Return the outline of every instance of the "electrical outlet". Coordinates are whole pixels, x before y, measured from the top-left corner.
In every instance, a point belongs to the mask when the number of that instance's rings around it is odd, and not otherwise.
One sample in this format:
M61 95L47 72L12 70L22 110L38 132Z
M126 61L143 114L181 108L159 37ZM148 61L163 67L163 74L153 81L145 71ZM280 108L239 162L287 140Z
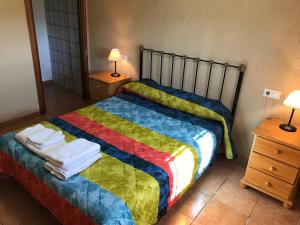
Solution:
M266 88L265 87L263 94L263 96L274 99L279 100L281 95L281 92L279 91Z
M122 55L122 59L123 61L127 61L128 60L128 56L126 55Z

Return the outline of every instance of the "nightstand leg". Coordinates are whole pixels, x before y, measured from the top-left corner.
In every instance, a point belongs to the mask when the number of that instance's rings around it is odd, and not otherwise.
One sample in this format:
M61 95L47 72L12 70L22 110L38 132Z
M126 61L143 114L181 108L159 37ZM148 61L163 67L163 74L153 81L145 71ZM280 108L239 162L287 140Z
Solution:
M293 206L291 202L283 202L283 207L287 209L293 208L291 207Z
M241 179L240 183L240 187L245 189L245 188L249 187L244 183L243 182Z

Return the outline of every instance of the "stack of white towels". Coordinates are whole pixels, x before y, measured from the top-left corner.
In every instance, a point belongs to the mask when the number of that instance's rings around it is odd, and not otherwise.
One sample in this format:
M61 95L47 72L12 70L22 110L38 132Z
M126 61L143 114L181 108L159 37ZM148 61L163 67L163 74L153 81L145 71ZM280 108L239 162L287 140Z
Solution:
M35 126L27 128L20 132L15 135L15 138L31 151L45 159L44 167L52 174L63 180L65 180L81 172L89 167L99 159L101 158L100 145L81 138L75 140L69 143L66 142L64 136L62 132L47 128L40 124L35 125Z

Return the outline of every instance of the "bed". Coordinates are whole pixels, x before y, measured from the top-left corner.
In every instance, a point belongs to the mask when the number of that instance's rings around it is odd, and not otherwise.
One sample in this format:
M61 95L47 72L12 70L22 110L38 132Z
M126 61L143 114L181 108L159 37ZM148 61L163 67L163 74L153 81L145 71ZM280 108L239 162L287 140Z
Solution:
M173 86L163 84L163 56L171 56L173 68L175 56L183 59L183 67L182 80L184 81L187 60L194 60L197 67L196 75L197 77L199 63L205 60L158 51L141 47L140 52L141 67L140 80L123 85L115 96L87 107L51 119L41 123L47 127L63 131L68 142L78 138L83 138L100 144L103 155L101 159L84 171L66 181L62 181L48 173L43 166L44 160L29 151L14 139L15 131L6 134L0 138L0 172L13 177L20 183L63 224L102 224L106 225L115 224L155 224L181 197L191 185L198 180L208 167L212 164L218 152L222 149L227 159L234 159L237 155L230 136L233 120L245 67L223 64L225 69L224 76L229 67L235 68L239 71L231 110L224 106L219 99L214 100L167 86ZM160 54L160 71L155 82L152 74L155 53ZM151 72L145 75L146 50L150 54L149 63ZM207 61L211 67L217 62ZM212 76L212 68L207 76ZM168 75L173 76L174 71ZM224 86L224 78L221 85Z

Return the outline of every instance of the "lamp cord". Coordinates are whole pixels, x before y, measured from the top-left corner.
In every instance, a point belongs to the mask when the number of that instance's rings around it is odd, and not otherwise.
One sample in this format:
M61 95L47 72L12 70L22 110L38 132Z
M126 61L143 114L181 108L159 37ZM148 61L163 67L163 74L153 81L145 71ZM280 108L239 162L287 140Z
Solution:
M265 100L264 109L263 114L261 120L262 121L263 121L266 113L266 109L268 101L268 97L266 95Z

